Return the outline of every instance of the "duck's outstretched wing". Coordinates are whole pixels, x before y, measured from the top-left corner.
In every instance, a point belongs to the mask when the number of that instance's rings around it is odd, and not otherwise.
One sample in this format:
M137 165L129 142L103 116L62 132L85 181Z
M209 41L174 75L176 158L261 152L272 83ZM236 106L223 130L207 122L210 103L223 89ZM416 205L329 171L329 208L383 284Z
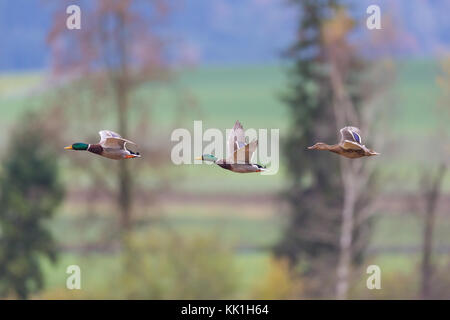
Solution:
M345 140L340 144L343 149L352 150L359 150L363 149L363 146L353 141Z
M228 138L228 155L229 157L233 156L235 152L239 149L243 148L245 145L245 135L244 130L240 122L238 121L237 120Z
M103 130L98 132L101 138L101 142L102 141L108 138L118 138L122 139L122 137L118 134L112 131L108 130Z
M345 127L340 130L341 136L341 143L344 143L344 141L352 141L357 143L361 145L362 144L362 140L360 130L356 127L349 126Z
M101 138L99 144L106 148L125 148L125 144L127 143L131 144L136 145L135 143L129 140L123 138L118 134L112 131L107 130L103 130L99 132L99 134Z
M246 164L250 163L254 153L258 145L258 141L257 140L253 140L253 141L241 148L237 150L233 153L233 155L230 160L231 162L236 163Z

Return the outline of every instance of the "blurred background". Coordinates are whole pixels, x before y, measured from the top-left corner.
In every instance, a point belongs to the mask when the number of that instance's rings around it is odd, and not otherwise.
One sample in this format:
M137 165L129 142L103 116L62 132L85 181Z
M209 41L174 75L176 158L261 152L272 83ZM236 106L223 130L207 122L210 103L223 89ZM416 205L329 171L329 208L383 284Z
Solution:
M71 0L0 0L0 160L0 297L6 299L450 299L450 180L448 175L450 103L450 29L448 1L248 0L184 1L150 0ZM208 165L174 165L170 159L172 130L180 127L193 131L193 120L203 120L203 128L229 129L239 119L245 128L280 129L280 171L275 175L239 175ZM96 143L100 129L110 129L139 144L142 159L117 162L85 153L64 151L62 147L78 142ZM307 152L304 148L318 141L333 143L339 139L339 129L347 124L361 127L363 143L382 155L353 161L323 152ZM81 30L66 29L66 8L73 3L81 7ZM78 265L81 270L81 290L66 289L67 266ZM366 8L374 3L381 8L381 29L368 30ZM381 267L381 289L369 290L366 285L368 265Z

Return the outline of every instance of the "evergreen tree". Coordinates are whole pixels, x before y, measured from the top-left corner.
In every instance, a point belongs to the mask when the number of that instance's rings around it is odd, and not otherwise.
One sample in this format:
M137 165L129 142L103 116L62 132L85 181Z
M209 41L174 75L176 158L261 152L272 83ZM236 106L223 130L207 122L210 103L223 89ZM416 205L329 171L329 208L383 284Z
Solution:
M336 0L296 0L292 3L298 7L300 15L297 41L288 52L288 57L294 61L289 77L290 88L284 98L290 112L291 126L285 144L287 166L290 177L290 183L285 194L291 209L290 218L282 240L275 248L275 253L288 258L308 280L306 286L307 294L312 297L329 296L334 294L336 279L336 267L339 261L344 191L342 177L342 160L333 155L320 152L307 152L304 148L318 141L336 141L340 138L338 133L340 128L336 116L336 90L331 80L331 69L336 66L330 58L330 46L324 40L323 27L342 13L342 5ZM363 71L358 57L352 53L344 78L345 84L353 89L349 97L357 109L361 99L361 91L355 83L355 75ZM365 243L360 244L352 253L353 262L360 260L366 245L368 237L364 237ZM367 230L368 224L352 229L354 242L360 239L360 230ZM361 194L358 201L365 201L367 194ZM356 120L360 116L355 114Z
M35 116L28 115L20 121L20 125L13 134L3 162L0 182L0 296L8 296L12 294L21 299L27 299L29 295L43 287L43 278L40 266L40 257L45 256L54 261L56 257L55 244L49 231L45 225L46 221L53 216L55 209L62 199L63 193L62 188L59 182L56 157L49 149L42 133L43 129L36 120Z

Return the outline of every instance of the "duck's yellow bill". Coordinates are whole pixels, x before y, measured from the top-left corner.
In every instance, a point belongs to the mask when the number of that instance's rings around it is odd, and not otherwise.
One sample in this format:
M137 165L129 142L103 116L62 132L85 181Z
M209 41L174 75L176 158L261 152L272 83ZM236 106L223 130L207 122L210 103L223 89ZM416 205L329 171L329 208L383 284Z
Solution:
M195 160L202 160L202 157L196 157Z
M73 149L72 146L66 146L68 147L64 147L64 149L69 150Z

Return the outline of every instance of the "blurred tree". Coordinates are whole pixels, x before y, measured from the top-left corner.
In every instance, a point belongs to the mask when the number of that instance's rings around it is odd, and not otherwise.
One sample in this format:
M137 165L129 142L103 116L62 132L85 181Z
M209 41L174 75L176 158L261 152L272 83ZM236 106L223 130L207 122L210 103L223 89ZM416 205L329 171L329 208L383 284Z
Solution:
M42 124L35 115L27 114L20 122L12 137L2 165L3 169L0 179L0 296L6 296L13 294L22 299L27 299L31 293L43 288L43 280L40 265L41 256L46 256L52 261L56 260L55 244L50 233L44 223L52 217L63 196L63 189L59 181L57 161L55 155L49 148Z
M338 6L334 16L326 20L322 29L322 39L324 44L326 57L329 64L329 74L332 91L332 105L336 127L341 128L350 124L360 128L366 139L370 138L372 146L382 136L380 132L375 130L383 103L374 103L385 90L390 80L379 81L389 75L393 78L388 64L370 62L363 58L356 48L350 44L348 38L355 25L355 21L349 16L346 7ZM376 192L375 177L377 173L372 161L365 159L350 161L340 156L340 171L343 194L343 199L341 217L341 228L339 238L339 254L336 277L336 298L341 299L347 298L349 289L353 260L362 254L370 237L372 215L376 212L375 207L378 203L374 200ZM378 73L373 70L377 69Z
M363 60L348 42L348 35L355 25L346 13L345 7L335 0L311 1L292 1L299 7L300 17L298 40L288 54L296 62L290 74L291 92L285 97L293 123L286 143L286 159L292 183L286 195L293 211L283 240L275 249L277 254L288 256L293 263L299 263L300 270L309 281L304 285L308 296L329 296L335 293L337 298L346 298L348 289L351 264L362 261L362 257L370 237L371 216L373 212L374 170L363 159L351 160L305 151L301 147L316 141L333 141L340 139L339 129L347 125L359 126L365 137L369 137L375 118L372 106L369 102L379 87L369 83L363 76L368 72L370 64ZM337 272L331 272L335 267Z
M437 168L432 170L428 162L424 168L422 174L421 188L423 192L423 197L425 206L423 207L424 216L422 250L420 298L425 299L433 298L433 287L432 289L434 269L433 262L433 250L434 234L437 206L441 192L443 180L448 168L448 161L450 154L450 149L448 145L450 138L447 127L450 116L450 110L448 106L450 99L450 58L445 58L441 63L441 74L437 77L437 82L442 92L440 100L432 110L438 122L435 139L441 140L441 148L432 148L435 155L434 159L435 163L432 165Z
M342 191L339 176L334 173L339 171L339 164L334 157L325 157L318 153L310 152L306 153L301 146L306 146L317 139L321 141L333 141L336 137L333 115L331 86L329 82L324 48L321 38L321 32L323 21L332 14L337 1L333 0L319 1L307 0L305 1L292 1L300 13L298 35L298 39L288 52L288 56L295 63L290 73L290 93L283 97L290 111L291 127L285 145L287 166L291 181L286 197L291 207L291 216L282 240L274 250L278 255L287 256L293 264L301 263L301 271L309 281L305 285L306 295L311 297L331 294L330 288L334 278L330 269L337 263L340 206ZM317 284L322 282L322 288Z
M125 137L130 138L130 121L131 93L143 83L154 80L165 80L168 76L168 62L166 58L162 39L155 30L171 10L167 0L153 0L149 1L133 0L98 0L92 3L85 2L82 11L82 29L74 31L66 28L66 6L62 5L60 10L56 11L53 27L48 36L48 40L52 46L54 75L62 75L65 79L81 76L89 83L89 89L98 92L100 98L105 98L107 92L113 97L111 104L107 100L105 109L94 111L96 115L106 117L111 114L116 117L118 133ZM131 225L133 175L129 172L129 161L120 161L118 173L119 192L117 197L120 210L120 226L122 231L128 231ZM142 121L149 121L148 117L141 117ZM91 112L90 117L95 117Z
M424 215L422 249L421 274L420 298L425 299L430 299L432 294L433 266L432 260L433 252L433 242L435 225L437 204L441 193L442 184L447 168L446 163L442 163L436 170L428 168L423 171L422 176L421 187L425 204Z

